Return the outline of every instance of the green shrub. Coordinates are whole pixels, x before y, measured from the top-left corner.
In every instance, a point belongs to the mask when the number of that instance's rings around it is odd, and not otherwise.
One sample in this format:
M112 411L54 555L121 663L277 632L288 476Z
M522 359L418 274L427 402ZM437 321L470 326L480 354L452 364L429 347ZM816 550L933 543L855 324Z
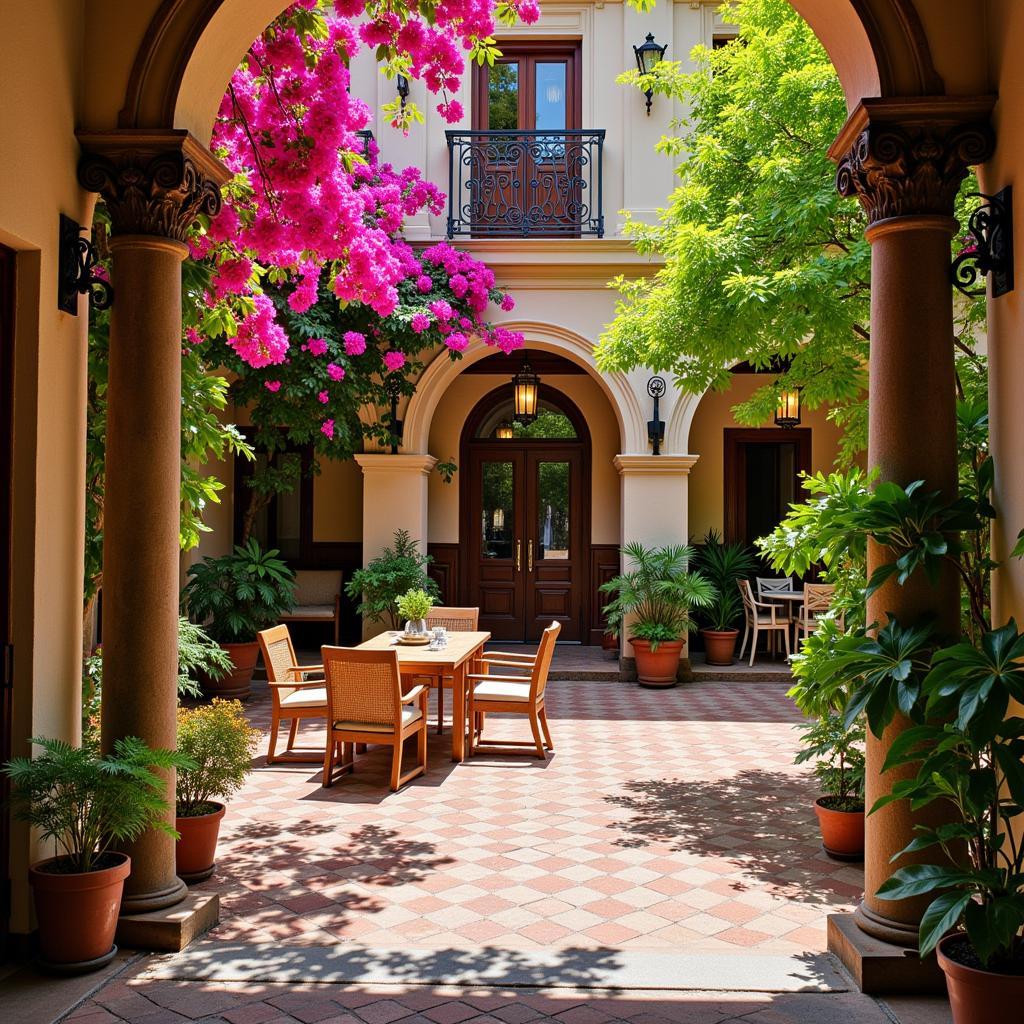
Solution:
M439 596L437 585L427 574L427 567L434 559L422 553L408 531L400 530L395 533L393 547L387 548L364 568L356 571L345 586L347 596L358 602L356 612L370 621L389 620L394 629L400 625L399 598L412 590L423 590L434 604Z

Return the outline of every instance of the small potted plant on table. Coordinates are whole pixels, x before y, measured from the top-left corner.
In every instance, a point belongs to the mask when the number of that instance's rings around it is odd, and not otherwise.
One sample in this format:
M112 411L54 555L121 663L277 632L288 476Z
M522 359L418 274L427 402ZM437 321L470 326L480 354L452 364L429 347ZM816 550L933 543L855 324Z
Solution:
M28 868L38 924L40 962L48 968L67 974L94 970L109 962L118 951L113 942L124 884L131 867L129 856L115 850L116 845L133 840L151 827L174 833L164 818L168 810L164 781L156 770L188 767L185 759L171 751L151 749L135 736L118 740L112 753L101 756L88 747L76 747L59 740L35 737L31 742L43 749L40 757L12 759L3 769L10 779L18 816L40 831L43 840L53 840L59 853Z
M434 599L423 589L411 589L398 598L397 606L400 618L405 620L405 633L414 636L419 636L427 633L426 617L434 605Z
M192 618L203 624L207 633L221 645L231 659L232 669L219 679L205 678L206 688L218 696L230 698L248 697L258 653L257 632L279 622L280 616L292 606L294 599L294 575L274 549L263 551L255 539L251 537L246 544L236 546L230 554L218 557L207 557L189 569L189 580L184 589L185 600Z
M252 758L261 734L246 719L240 702L214 699L210 705L193 708L178 708L178 752L187 758L191 765L178 771L176 789L176 826L179 836L176 846L176 872L187 884L201 881L213 874L220 824L225 812L223 801L241 788L251 767Z
M694 628L690 613L693 608L708 606L716 593L712 584L701 575L688 569L694 550L684 545L649 547L635 541L620 550L630 565L629 569L601 586L600 591L616 595L604 609L609 624L618 634L628 616L636 616L629 628L629 639L635 652L638 680L641 685L658 688L675 685L686 633Z
M695 564L700 573L714 586L716 593L709 605L702 611L701 618L708 624L700 630L705 644L706 660L708 665L727 666L733 664L738 631L737 624L742 620L743 608L738 583L751 575L756 570L756 562L750 550L739 542L723 543L715 531L709 531L696 555Z

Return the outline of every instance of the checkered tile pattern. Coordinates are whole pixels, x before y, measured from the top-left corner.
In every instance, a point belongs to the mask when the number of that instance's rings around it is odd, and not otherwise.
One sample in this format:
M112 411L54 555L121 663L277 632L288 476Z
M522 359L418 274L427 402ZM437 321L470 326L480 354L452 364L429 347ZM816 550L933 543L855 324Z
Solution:
M777 683L698 683L656 692L623 683L553 681L548 688L548 709L556 752L544 763L530 757L480 755L459 766L450 761L450 733L431 735L428 773L396 794L387 791L388 748L373 748L357 760L356 773L323 790L317 766L258 764L243 791L232 802L224 821L216 875L200 887L222 894L222 921L211 938L331 945L344 940L375 946L602 947L798 953L825 949L825 914L850 907L862 892L862 870L831 861L821 852L812 807L815 791L806 771L792 766L799 717ZM488 735L530 738L525 719L490 717ZM269 700L259 693L247 708L256 725L267 727ZM302 730L303 743L322 745L323 730L313 723Z

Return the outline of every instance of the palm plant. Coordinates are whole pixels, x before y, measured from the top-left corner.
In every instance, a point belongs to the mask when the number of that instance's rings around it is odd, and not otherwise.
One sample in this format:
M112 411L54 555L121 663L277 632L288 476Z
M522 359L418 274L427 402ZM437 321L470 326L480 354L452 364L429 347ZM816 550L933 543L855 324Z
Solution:
M737 583L748 578L755 572L757 564L752 552L748 547L738 542L723 543L717 532L712 530L707 533L695 559L697 569L715 588L716 594L701 616L707 623L707 628L716 631L727 631L735 628L743 613L742 601Z
M670 545L662 547L649 547L634 541L620 550L632 567L603 584L599 590L616 596L603 610L612 632L618 637L625 617L635 614L636 620L631 628L631 636L650 642L652 652L661 643L676 640L695 628L690 615L691 609L709 606L717 594L712 583L699 573L690 571L689 564L694 555L693 548L687 545Z

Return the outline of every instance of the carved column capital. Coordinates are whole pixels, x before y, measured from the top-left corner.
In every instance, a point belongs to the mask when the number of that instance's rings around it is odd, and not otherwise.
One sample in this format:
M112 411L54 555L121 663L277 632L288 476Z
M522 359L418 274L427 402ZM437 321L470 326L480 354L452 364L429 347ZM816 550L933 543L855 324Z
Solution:
M918 97L907 99L866 99L856 107L829 152L838 165L836 187L843 196L856 196L868 214L869 224L904 216L953 216L955 196L970 166L986 161L994 150L994 135L989 120L995 97L980 97Z
M220 186L231 177L226 168L190 134L183 130L142 130L126 129L113 131L80 131L76 134L83 149L77 172L79 183L84 189L101 194L109 210L115 235L145 235L162 237L184 242L199 214L214 216L221 208Z

